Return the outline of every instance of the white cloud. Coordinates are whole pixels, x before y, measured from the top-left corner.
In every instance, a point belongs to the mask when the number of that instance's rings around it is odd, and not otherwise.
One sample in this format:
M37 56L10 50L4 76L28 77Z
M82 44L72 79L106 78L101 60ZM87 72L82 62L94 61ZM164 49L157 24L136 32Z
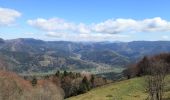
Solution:
M47 31L63 30L74 30L75 26L73 23L67 22L65 20L57 18L53 18L49 19L37 18L39 19L32 20L28 20L28 24L37 28Z
M170 31L170 22L167 21L162 19L159 17L154 17L156 18L148 19L141 20L127 19L117 19L115 20L111 19L94 25L93 30L95 32L104 33L108 33L112 34L128 32L161 32Z
M41 18L38 18L34 20L30 20L26 21L28 22L28 24L41 30L48 31L63 31L81 33L90 33L90 30L88 26L82 23L78 24L72 23L73 22L68 22L62 19L58 18L45 19Z
M33 20L28 20L28 24L39 29L47 31L62 31L69 32L86 33L99 33L114 34L128 32L158 32L170 31L170 22L167 21L162 19L159 17L154 17L156 18L140 20L128 19L110 19L103 22L98 23L89 25L83 24L84 23L77 24L70 22L68 22L62 19L56 18L46 19L40 18Z
M65 33L53 32L47 32L47 34L46 35L50 37L61 38L65 37L65 36L70 34Z
M88 24L80 23L75 23L67 21L63 19L57 18L46 19L40 18L32 20L28 20L28 24L43 31L47 33L46 36L50 37L54 37L66 40L72 39L73 40L96 40L94 41L103 40L115 40L118 38L127 38L131 37L124 34L130 33L134 33L143 32L147 33L152 32L169 32L170 30L170 22L160 18L161 17L156 17L154 18L140 20L128 19L120 19L122 18L114 19L110 19L103 22L95 23L87 25Z
M102 33L89 34L85 33L75 34L71 33L73 34L64 33L52 32L48 32L46 35L49 37L51 37L63 40L72 41L108 41L112 40L113 41L122 39L120 40L123 40L124 38L128 38L130 37L126 35L114 34L100 34Z
M75 31L79 33L90 33L91 32L90 27L82 23L80 23L80 24L76 26L76 30Z
M170 22L167 21L160 18L161 17L155 17L157 18L150 19L146 19L140 22L139 23L140 27L140 31L145 32L163 32L170 31Z
M0 6L0 26L8 26L12 24L14 21L15 23L16 18L20 17L21 15L21 13L15 10L7 8L1 8Z
M164 40L168 40L169 38L169 36L165 35L164 34L161 38Z
M35 33L30 32L27 32L23 34L29 35L33 35Z
M93 29L92 29L94 32L103 33L115 34L125 32L134 31L136 26L139 24L134 20L130 19L120 19L112 20L114 19L110 19L108 20L107 20L103 22L93 25Z

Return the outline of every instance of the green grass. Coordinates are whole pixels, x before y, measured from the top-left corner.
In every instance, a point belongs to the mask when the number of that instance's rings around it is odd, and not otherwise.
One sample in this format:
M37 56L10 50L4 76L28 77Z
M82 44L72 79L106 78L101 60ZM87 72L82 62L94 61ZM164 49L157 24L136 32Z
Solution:
M144 78L136 78L128 80L127 80L114 83L100 87L93 89L90 91L84 94L73 97L66 99L67 100L145 100L147 97L148 96L145 90L145 85ZM164 96L164 98L168 98L165 100L170 100L170 84L167 83L170 83L170 77L169 75L166 79L166 84L167 84L165 88L166 88L166 92Z

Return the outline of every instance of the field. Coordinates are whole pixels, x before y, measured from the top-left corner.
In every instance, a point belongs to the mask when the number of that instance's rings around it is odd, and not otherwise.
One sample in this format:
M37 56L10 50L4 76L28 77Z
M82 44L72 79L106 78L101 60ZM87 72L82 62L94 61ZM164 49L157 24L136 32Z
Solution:
M114 83L104 86L96 88L84 94L77 96L66 99L67 100L145 100L148 96L144 87L145 87L145 85L144 78L135 78L133 79L127 80ZM170 100L170 76L166 77L166 85L165 90L166 92L164 96L165 99L163 100Z

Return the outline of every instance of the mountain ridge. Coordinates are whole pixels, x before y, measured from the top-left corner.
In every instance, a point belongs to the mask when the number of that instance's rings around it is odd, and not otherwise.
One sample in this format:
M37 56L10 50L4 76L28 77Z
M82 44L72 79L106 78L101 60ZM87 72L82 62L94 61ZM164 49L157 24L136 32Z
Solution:
M47 41L39 40L31 38L20 38L16 39L8 40L1 39L0 46L0 60L5 63L1 65L7 69L7 70L11 70L17 72L27 72L31 71L36 72L41 72L53 70L57 70L62 69L62 70L69 69L97 69L99 66L105 68L119 67L123 67L128 64L131 63L135 62L139 59L146 55L153 55L162 52L170 52L170 41L143 41L121 42L82 42L60 41Z

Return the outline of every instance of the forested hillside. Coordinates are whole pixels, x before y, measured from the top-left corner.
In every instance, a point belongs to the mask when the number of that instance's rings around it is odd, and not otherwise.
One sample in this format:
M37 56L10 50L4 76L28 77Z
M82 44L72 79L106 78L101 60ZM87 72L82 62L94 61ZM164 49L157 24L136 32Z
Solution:
M55 41L45 41L32 39L28 39L20 38L21 39L5 40L1 39L0 44L0 68L21 73L36 72L46 72L54 70L59 70L57 69L63 70L67 69L68 70L81 69L79 70L93 69L97 70L100 69L104 69L109 70L113 68L121 68L130 63L133 63L137 61L145 55L152 55L157 54L161 52L169 52L170 50L170 43L167 41L156 41L154 42L146 41L126 42L128 43L122 42L77 42Z

